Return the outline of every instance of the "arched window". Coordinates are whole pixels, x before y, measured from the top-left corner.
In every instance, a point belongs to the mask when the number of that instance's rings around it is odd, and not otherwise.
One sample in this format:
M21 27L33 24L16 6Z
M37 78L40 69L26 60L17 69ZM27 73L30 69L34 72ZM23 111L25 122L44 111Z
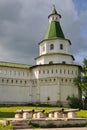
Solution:
M63 44L60 44L60 49L63 50Z
M54 45L52 43L50 46L50 50L53 50L54 49Z

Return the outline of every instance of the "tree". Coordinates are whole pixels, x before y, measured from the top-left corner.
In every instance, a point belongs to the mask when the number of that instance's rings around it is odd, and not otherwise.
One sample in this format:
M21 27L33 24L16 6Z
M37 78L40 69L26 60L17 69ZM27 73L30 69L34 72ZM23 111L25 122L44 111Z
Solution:
M82 72L81 72L82 74L78 76L77 78L75 79L75 83L78 86L80 93L80 99L81 101L84 102L84 105L83 108L86 108L87 109L87 59L85 59L83 60ZM82 99L82 97L84 98ZM83 101L84 100L84 101Z

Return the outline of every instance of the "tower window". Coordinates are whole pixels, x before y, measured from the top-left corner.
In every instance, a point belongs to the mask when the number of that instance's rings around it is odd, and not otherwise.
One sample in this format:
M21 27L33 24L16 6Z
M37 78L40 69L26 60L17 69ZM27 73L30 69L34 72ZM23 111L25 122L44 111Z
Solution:
M45 51L45 46L43 46L43 51Z
M60 44L60 49L63 50L63 44Z
M54 20L54 17L51 19Z
M50 46L50 50L53 50L54 49L54 45L52 43Z

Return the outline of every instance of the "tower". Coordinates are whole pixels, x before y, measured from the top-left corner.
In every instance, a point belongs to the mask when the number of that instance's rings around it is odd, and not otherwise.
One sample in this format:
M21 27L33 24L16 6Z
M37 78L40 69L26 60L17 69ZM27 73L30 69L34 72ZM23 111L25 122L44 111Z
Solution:
M70 50L71 43L70 40L66 39L60 25L60 21L61 15L57 12L55 7L54 6L52 13L48 16L49 22L48 28L45 35L43 40L39 43L39 55L36 59L35 57L36 63L36 64L33 68L34 72L33 72L37 81L37 85L34 90L33 92L34 98L33 97L34 102L47 103L48 101L48 99L50 99L49 102L51 104L56 104L59 102L60 102L64 105L68 104L67 103L67 97L70 96L74 95L77 97L79 97L79 91L77 86L75 85L74 80L79 74L79 70L80 66L75 64L74 63L74 57L71 55Z
M71 44L70 40L66 39L63 32L61 27L60 25L60 21L61 15L57 13L56 8L55 10L55 6L51 14L48 16L49 22L48 28L44 38L43 41L42 40L39 44L39 48L40 52L39 57L36 58L36 63L37 65L44 64L55 64L55 63L57 64L58 63L73 64L74 58L70 53L70 48Z

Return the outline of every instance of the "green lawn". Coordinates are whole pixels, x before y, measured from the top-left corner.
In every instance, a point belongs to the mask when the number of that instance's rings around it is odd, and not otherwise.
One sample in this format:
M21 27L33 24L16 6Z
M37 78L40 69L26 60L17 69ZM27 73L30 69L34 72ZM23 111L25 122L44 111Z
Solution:
M47 114L49 110L57 109L61 109L62 108L54 107L38 107L34 106L36 107L32 106L11 106L5 107L7 106L1 107L0 105L0 117L1 121L2 119L14 117L16 110L21 110L19 109L24 110L22 109L29 110L34 110L32 109L37 110L45 110L45 111ZM82 110L78 112L77 113L78 118L79 117L83 117L87 118L87 110ZM0 130L13 130L11 126L5 126L1 124L0 125Z
M25 109L26 111L26 109L31 110L35 109L36 110L43 110L43 108L46 112L47 114L49 110L56 109L61 109L57 107L38 107L34 106L36 107L32 106L9 106L7 107L0 107L0 119L8 118L13 117L14 117L16 110L20 110L21 108L21 110ZM85 117L86 119L87 115L87 110L82 110L78 112L77 111L77 116L80 117Z
M0 107L0 119L3 118L5 118L14 117L16 110L24 110L22 109L29 110L34 110L32 109L37 110L45 110L47 113L49 110L56 109L60 109L57 107L44 107L30 106L9 106L7 107Z
M13 130L12 126L6 126L2 124L0 124L0 130Z

